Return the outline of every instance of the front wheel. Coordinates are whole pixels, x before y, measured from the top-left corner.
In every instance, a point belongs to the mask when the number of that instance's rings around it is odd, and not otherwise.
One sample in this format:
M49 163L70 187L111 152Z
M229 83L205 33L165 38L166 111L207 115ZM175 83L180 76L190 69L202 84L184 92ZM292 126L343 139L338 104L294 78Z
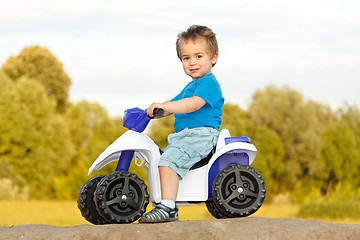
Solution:
M94 200L94 193L97 186L97 185L104 176L105 175L100 175L92 178L86 181L80 189L78 197L78 207L82 215L85 219L91 223L96 225L100 225L110 223L107 221L97 212Z
M133 173L117 171L107 175L100 181L95 192L94 198L97 210L103 218L112 223L130 223L135 221L140 218L145 211L149 201L149 195L147 191L147 188L143 180L142 180Z
M264 181L261 175L253 167L246 165L231 165L220 172L215 178L213 188L213 200L217 207L224 216L231 217L245 217L250 215L257 211L262 205L265 198L266 190Z

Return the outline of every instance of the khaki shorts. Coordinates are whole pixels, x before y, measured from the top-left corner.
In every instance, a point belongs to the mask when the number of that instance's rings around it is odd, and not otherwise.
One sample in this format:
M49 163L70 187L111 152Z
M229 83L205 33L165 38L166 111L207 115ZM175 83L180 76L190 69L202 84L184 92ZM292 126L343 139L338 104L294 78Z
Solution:
M169 145L165 148L163 153L160 159L159 166L165 166L169 167L175 171L179 175L179 179L182 179L192 166L199 161L205 157L206 157L216 144L218 139L219 131L215 129L208 127L200 127L198 128L189 129L187 128L177 133L170 134L168 137L168 141Z

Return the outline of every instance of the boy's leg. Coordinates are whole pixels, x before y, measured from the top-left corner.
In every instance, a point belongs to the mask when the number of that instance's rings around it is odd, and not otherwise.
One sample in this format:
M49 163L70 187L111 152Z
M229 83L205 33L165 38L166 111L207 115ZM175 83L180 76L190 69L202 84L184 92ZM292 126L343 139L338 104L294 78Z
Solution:
M167 200L171 200L175 202L177 197L179 182L179 178L177 173L172 169L168 167L164 166L159 166L160 176L161 188L162 196L162 200L166 199Z
M158 205L153 209L150 212L146 213L141 217L140 222L145 223L154 223L174 221L178 220L178 210L175 206L175 203L177 196L179 181L178 175L175 171L168 167L163 166L159 166L160 178L162 195L162 199L161 204Z

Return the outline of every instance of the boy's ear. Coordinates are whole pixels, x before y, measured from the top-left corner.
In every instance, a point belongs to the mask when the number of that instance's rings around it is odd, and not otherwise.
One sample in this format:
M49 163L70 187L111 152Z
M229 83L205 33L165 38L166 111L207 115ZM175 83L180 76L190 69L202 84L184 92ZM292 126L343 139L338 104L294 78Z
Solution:
M218 57L218 52L215 52L215 53L211 60L212 64L215 65L217 61Z

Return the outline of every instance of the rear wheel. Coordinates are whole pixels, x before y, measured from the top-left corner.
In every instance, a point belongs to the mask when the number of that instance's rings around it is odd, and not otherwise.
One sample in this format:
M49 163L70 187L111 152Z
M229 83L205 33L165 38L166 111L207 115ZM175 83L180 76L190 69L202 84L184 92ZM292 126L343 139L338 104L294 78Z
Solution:
M104 176L105 175L101 175L93 177L86 182L84 184L81 188L78 195L78 207L83 217L88 221L93 224L98 225L107 224L108 222L97 212L94 200L94 192L97 186L97 185Z
M253 167L246 165L231 165L220 172L215 178L213 188L213 198L218 210L224 215L228 217L246 217L256 212L262 205L264 201L266 193L265 183L262 177Z
M227 218L229 216L227 216L220 210L218 208L214 202L212 201L208 201L206 202L205 203L207 208L211 215L216 218L219 219Z
M135 221L140 218L145 211L149 201L149 195L144 181L139 178L135 174L128 172L121 172L117 171L106 176L100 181L95 192L95 202L97 210L103 218L112 223L130 223Z

